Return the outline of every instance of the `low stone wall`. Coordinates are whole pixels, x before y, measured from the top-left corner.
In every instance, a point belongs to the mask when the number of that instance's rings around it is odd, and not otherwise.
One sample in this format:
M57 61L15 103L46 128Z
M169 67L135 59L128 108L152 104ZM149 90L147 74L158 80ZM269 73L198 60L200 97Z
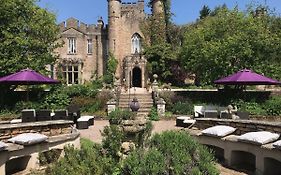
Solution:
M278 133L281 133L281 122L268 122L252 120L239 120L223 119L203 118L196 118L196 124L193 126L196 127L199 129L206 129L206 128L218 125L226 125L231 126L237 128L235 134L240 135L249 132L262 131L266 131Z
M5 141L10 138L19 134L24 133L39 133L43 134L47 136L52 136L71 133L73 123L72 121L60 120L54 120L53 121L49 121L33 122L27 123L7 124L1 124L0 127L0 139L1 141Z

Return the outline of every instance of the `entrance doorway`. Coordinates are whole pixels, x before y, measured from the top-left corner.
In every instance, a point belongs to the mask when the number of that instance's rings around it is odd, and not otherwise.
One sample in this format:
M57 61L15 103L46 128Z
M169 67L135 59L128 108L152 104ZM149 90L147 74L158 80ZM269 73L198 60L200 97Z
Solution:
M135 67L134 69L133 67L132 76L132 86L135 87L142 87L142 80L141 82L142 78L142 74L141 74L142 72L140 68L139 67Z

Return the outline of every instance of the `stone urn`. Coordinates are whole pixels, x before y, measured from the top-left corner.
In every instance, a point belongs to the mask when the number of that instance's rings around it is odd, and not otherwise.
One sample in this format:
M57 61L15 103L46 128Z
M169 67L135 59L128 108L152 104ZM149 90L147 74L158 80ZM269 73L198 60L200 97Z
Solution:
M131 103L130 101L130 107L133 112L137 112L139 110L140 106L139 102L138 102L137 98L134 97L132 101Z

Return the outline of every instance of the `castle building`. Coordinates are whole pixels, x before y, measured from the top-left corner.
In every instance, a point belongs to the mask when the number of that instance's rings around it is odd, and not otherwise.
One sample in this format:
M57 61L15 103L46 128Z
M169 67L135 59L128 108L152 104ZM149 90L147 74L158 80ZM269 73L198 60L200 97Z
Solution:
M59 24L63 46L57 49L57 53L59 53L59 60L57 66L54 67L55 76L61 76L67 85L76 84L82 84L88 81L95 79L104 75L107 67L106 63L110 52L118 61L117 70L115 74L116 79L128 87L146 87L147 77L146 66L147 62L146 58L142 55L142 44L144 39L145 39L141 31L141 22L145 19L146 15L144 11L145 4L144 0L139 0L136 2L123 2L120 0L107 0L108 4L108 25L104 25L102 18L98 20L96 25L92 25L86 24L74 18L70 18ZM163 12L162 4L161 0L155 0L152 2L153 14Z

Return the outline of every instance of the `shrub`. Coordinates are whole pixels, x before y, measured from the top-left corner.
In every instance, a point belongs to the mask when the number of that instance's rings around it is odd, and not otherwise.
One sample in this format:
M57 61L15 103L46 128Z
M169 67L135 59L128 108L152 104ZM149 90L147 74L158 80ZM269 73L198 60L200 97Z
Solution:
M264 107L266 111L267 115L278 116L280 116L281 114L281 97L279 96L275 96L273 97L272 97L268 100L265 102L265 106Z
M4 109L0 111L0 121L3 120L9 120L14 119L19 117L19 115L14 112L9 110Z
M171 110L172 113L175 114L186 114L184 115L190 114L190 116L193 112L193 104L190 102L182 102L178 101L180 102L176 102L173 106Z
M48 94L45 98L41 106L41 108L50 109L63 109L70 104L70 100L69 96L65 93L64 93L62 88L59 89L58 89L52 93Z
M126 110L122 110L118 108L116 110L111 112L107 117L108 120L109 118L110 122L115 122L111 124L118 124L123 120L133 120L135 117L135 113L131 112L133 111Z
M215 166L214 159L213 155L206 148L199 144L195 141L186 132L172 131L167 131L160 134L155 134L149 142L149 147L145 150L141 149L136 151L128 156L128 157L124 162L122 169L122 174L201 174L218 175L219 173Z
M159 120L159 116L156 108L154 107L152 107L151 110L148 115L149 119L150 120L154 121L158 121Z
M169 107L173 106L173 100L175 97L175 93L172 91L163 91L160 93L160 97L164 99L166 103L167 109L169 109Z
M100 101L95 99L96 98L88 97L81 96L77 96L72 98L72 103L77 105L81 107L81 111L84 112L89 113L93 113L101 109L102 107Z
M115 160L119 160L119 156L118 153L120 150L122 142L124 138L124 134L122 130L116 125L111 125L105 127L102 133L103 138L102 142L102 146L105 151L105 154L108 156L112 156Z
M124 162L122 170L122 174L128 174L126 175L134 174L138 175L145 174L154 174L152 175L161 174L168 174L166 173L165 172L165 157L161 152L154 148L147 151L143 150L144 149L137 150L130 154L129 156Z
M239 111L246 111L253 115L263 115L267 112L264 109L262 104L255 102L246 102L242 100L240 100L234 103L236 104Z
M24 109L39 109L40 107L40 103L28 101L20 101L16 103L14 108L15 112L19 113Z
M109 90L104 90L100 91L98 94L97 92L96 100L97 98L100 102L101 107L104 109L106 108L106 104L113 96L112 92Z
M94 143L88 140L82 139L81 140L81 150L75 149L71 146L69 146L65 147L65 153L64 158L60 159L59 161L48 167L45 174L50 175L78 175L91 174L100 175L109 174L113 174L114 171L116 166L118 166L118 165L112 158L104 156L101 152L101 148L100 145Z
M96 96L98 92L98 90L92 87L94 87L94 86L90 84L86 85L74 85L66 87L65 86L65 90L64 90L66 94L70 97L80 96L87 97L96 97Z

